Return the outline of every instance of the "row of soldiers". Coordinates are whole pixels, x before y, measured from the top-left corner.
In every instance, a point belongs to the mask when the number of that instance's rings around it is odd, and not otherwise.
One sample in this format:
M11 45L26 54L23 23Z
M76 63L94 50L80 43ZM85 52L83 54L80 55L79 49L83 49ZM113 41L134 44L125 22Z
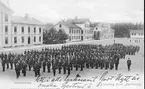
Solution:
M72 71L75 67L75 69L77 72L80 67L80 71L83 71L83 68L88 68L105 69L107 70L108 69L112 70L114 67L117 71L118 70L119 60L126 57L124 56L127 55L135 55L136 52L139 52L139 46L135 46L129 45L131 46L125 46L122 44L117 44L103 46L103 45L82 44L77 45L73 45L63 46L59 49L55 49L45 48L41 50L28 50L23 52L25 53L18 54L10 53L6 54L2 53L0 55L3 71L5 71L6 67L9 69L9 65L11 69L15 68L17 79L20 75L20 71L22 71L24 77L26 74L27 70L30 71L33 69L35 76L40 76L41 68L45 73L47 68L47 72L50 73L52 67L53 74L55 77L56 71L58 68L58 73L61 74L63 69L63 74L66 74L67 71L68 75L70 75L70 71Z

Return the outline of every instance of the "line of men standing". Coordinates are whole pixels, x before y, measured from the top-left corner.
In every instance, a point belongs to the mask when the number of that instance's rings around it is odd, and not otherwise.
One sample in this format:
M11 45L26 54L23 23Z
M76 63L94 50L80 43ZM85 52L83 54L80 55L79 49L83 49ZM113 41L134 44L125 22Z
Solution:
M80 44L78 45L74 45L64 46L63 45L61 49L53 49L45 48L40 51L36 50L32 50L24 51L24 53L18 54L10 53L6 54L2 53L1 52L0 57L2 65L2 71L5 71L6 67L5 69L6 65L8 70L9 68L9 64L11 69L15 68L17 79L20 75L20 71L22 71L24 77L25 76L26 76L27 71L32 71L32 69L33 69L35 76L40 76L41 68L43 69L43 72L46 72L46 68L48 73L49 73L52 71L54 76L56 75L56 70L58 70L58 73L61 74L63 69L63 74L66 74L70 75L70 71L74 70L74 67L77 72L80 67L80 71L83 71L84 68L107 69L113 70L111 69L115 68L115 70L118 70L119 61L120 59L124 59L126 55L136 55L134 54L140 50L139 46L135 46L129 45L131 46L125 46L121 44L105 45L107 46L98 45L84 44ZM14 64L14 68L13 66Z

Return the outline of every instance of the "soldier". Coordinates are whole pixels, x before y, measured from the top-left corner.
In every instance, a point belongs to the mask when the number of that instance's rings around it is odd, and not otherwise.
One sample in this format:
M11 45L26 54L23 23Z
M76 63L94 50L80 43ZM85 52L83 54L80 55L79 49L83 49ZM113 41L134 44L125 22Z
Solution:
M68 73L68 77L70 74L70 64L68 64L67 67Z
M58 66L59 74L61 73L62 65L61 61L59 60Z
M56 73L56 66L54 62L52 66L53 73L54 77Z
M10 57L10 64L12 70L13 68L13 61L14 57Z
M130 71L131 62L130 58L128 58L127 63L128 71Z
M47 68L49 74L50 72L51 63L49 59L47 62Z
M20 69L21 71L20 66L20 62L19 62L17 63L16 64L15 70L16 72L16 78L19 78L20 74Z
M115 61L115 70L118 70L119 60L118 54L117 56L116 54Z
M43 68L43 72L45 72L46 65L46 61L44 59L42 62Z
M24 62L26 61L23 61L22 70L23 76L26 76L27 66L28 65Z
M1 59L2 61L2 65L3 71L2 69L3 73L5 71L5 67L6 61L2 55Z
M67 62L63 61L63 66L62 64L63 68L63 73L66 74L66 63Z
M35 78L38 74L37 71L37 63L35 63L33 67L34 72L35 74Z

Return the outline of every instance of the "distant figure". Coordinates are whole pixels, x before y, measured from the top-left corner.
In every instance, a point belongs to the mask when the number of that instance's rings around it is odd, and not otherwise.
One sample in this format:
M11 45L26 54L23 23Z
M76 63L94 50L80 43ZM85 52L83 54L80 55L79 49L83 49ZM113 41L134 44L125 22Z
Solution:
M115 39L114 42L115 44Z
M131 61L129 57L127 61L128 71L130 71Z
M131 43L131 40L130 41Z

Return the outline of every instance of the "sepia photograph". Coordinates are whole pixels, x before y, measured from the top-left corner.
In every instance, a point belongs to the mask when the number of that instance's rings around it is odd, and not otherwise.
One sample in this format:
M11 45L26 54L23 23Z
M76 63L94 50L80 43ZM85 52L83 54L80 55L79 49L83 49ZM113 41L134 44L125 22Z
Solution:
M144 0L0 0L0 89L144 89Z

